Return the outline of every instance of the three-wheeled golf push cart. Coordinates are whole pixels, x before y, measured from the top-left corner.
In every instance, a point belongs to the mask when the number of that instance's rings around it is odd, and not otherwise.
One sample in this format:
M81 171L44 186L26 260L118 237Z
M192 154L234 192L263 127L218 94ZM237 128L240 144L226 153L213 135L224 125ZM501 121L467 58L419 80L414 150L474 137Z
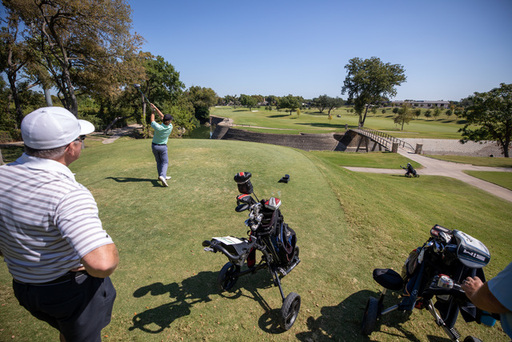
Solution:
M254 193L252 184L250 180L251 172L239 172L234 178L238 185L238 189L241 194L237 196L237 212L249 211L249 218L244 222L248 228L248 238L243 237L239 238L231 236L219 237L214 237L203 242L204 250L212 252L222 252L229 260L220 271L217 281L220 291L229 291L241 276L254 273L261 269L267 268L273 277L274 285L279 287L283 303L281 310L281 326L286 330L290 329L296 320L300 308L301 298L297 293L292 292L285 297L281 285L281 279L293 270L299 263L299 249L296 245L296 233L285 223L279 208L281 204L280 199L272 197L267 200L259 200ZM262 253L260 262L256 263L256 250Z
M436 224L430 231L430 237L426 243L411 252L402 269L402 275L391 269L374 269L373 278L383 289L379 299L370 297L367 303L362 320L361 331L363 335L370 335L375 330L378 318L393 311L412 312L413 308L422 309L427 309L433 316L437 325L441 327L452 341L459 341L460 335L454 327L459 311L466 322L474 321L492 326L495 322L497 317L478 309L469 301L460 285L468 276L477 276L485 283L485 277L482 268L490 262L490 254L486 246L478 240L461 231L447 229ZM402 300L397 304L388 308L383 307L384 298L388 290L401 292ZM481 341L474 337L469 336L463 341Z

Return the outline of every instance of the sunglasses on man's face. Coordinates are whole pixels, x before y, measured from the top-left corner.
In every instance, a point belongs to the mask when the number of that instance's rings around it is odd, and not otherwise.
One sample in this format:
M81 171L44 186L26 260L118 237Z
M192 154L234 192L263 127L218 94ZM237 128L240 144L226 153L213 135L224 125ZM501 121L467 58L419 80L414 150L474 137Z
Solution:
M80 141L80 142L84 141L86 137L85 135L83 135L79 136L76 140L75 138L74 142Z

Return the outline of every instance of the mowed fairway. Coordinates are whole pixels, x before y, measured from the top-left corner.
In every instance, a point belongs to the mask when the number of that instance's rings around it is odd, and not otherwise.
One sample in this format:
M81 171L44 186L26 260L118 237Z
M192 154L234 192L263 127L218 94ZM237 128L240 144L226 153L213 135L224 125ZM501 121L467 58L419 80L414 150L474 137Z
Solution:
M81 159L70 166L79 181L89 188L97 200L104 227L112 236L120 251L121 263L112 278L118 292L111 323L103 332L103 341L382 341L410 340L421 341L444 340L444 334L427 312L415 310L408 320L399 314L386 316L379 329L368 338L359 334L360 319L369 296L377 296L379 288L370 276L374 267L391 267L398 271L410 251L428 239L430 227L437 223L452 229L460 229L479 239L489 247L493 258L486 271L491 278L510 262L512 254L512 204L453 179L425 176L414 180L394 175L358 174L343 169L340 165L347 165L342 153L333 154L306 152L279 146L231 141L205 140L170 140L169 147L171 181L168 188L163 188L156 180L156 169L149 141L122 138L107 146L87 139ZM286 222L296 231L302 263L282 280L285 295L293 291L301 296L302 304L298 319L292 329L284 333L277 325L281 304L279 290L272 286L270 274L264 270L240 279L231 293L219 293L215 286L218 271L228 261L224 255L203 252L201 242L214 236L246 236L245 213L235 213L237 190L233 177L239 171L250 171L255 192L259 199L277 196L284 202L281 208ZM29 315L18 304L11 291L11 278L4 263L0 268L0 341L57 341L57 332ZM499 323L492 329L459 320L456 326L463 335L474 335L485 341L508 341ZM291 175L289 184L277 183L285 173Z

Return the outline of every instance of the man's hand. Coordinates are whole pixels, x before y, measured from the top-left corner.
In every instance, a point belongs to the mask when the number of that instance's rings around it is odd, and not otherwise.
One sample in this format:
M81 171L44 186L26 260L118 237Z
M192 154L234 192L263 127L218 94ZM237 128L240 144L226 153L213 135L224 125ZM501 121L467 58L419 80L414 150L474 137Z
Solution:
M508 312L508 309L502 305L490 291L487 282L483 283L481 279L477 277L468 277L462 282L461 287L464 291L469 300L478 308L492 313L504 313Z
M471 299L475 294L483 285L483 283L479 277L468 277L462 282L461 287L464 291L467 297L471 300Z

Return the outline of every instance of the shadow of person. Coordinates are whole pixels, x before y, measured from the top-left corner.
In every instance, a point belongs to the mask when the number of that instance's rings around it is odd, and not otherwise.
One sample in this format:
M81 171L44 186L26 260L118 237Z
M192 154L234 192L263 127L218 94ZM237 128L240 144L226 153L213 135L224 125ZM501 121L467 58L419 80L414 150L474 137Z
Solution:
M194 304L211 301L211 295L219 295L227 299L235 300L243 296L253 299L266 311L258 321L260 328L269 333L278 334L285 331L279 328L280 316L280 309L272 309L258 291L262 289L273 287L273 280L269 273L264 270L239 279L233 291L220 293L216 286L212 286L216 281L219 272L202 272L192 277L186 279L180 284L176 283L166 284L159 282L153 283L136 289L132 296L136 298L142 298L148 295L155 296L168 296L175 300L154 308L150 308L135 315L132 320L133 325L127 329L130 331L138 329L147 333L157 334L170 327L175 320L190 314Z
M315 319L314 317L307 317L307 323L308 331L302 332L296 334L297 339L301 341L331 341L336 340L367 341L371 341L371 336L365 336L361 334L361 320L369 297L374 297L378 298L379 294L368 290L362 290L351 295L337 305L333 306L326 306L321 308L321 316ZM381 324L398 329L403 334L394 334L389 331L385 333L400 339L405 339L411 341L419 341L412 333L404 329L401 324L409 319L409 314L395 312L396 315L383 316L377 321L377 325L374 330L379 332ZM395 300L392 304L398 303L398 299L394 298ZM384 308L388 307L385 302Z
M152 186L160 186L160 184L158 180L154 179L141 178L123 177L107 177L104 179L110 179L115 181L119 183L136 182L150 182L154 185Z
M127 330L131 330L139 329L145 332L155 334L162 332L172 324L177 319L189 315L194 304L198 303L211 301L210 295L217 293L216 289L212 289L211 283L215 281L217 273L213 272L200 272L200 273L183 281L181 285L177 283L165 284L159 282L144 286L134 291L133 296L136 298L141 298L147 295L156 296L168 295L170 298L174 298L174 301L162 305L142 312L135 315L132 320L134 324Z

